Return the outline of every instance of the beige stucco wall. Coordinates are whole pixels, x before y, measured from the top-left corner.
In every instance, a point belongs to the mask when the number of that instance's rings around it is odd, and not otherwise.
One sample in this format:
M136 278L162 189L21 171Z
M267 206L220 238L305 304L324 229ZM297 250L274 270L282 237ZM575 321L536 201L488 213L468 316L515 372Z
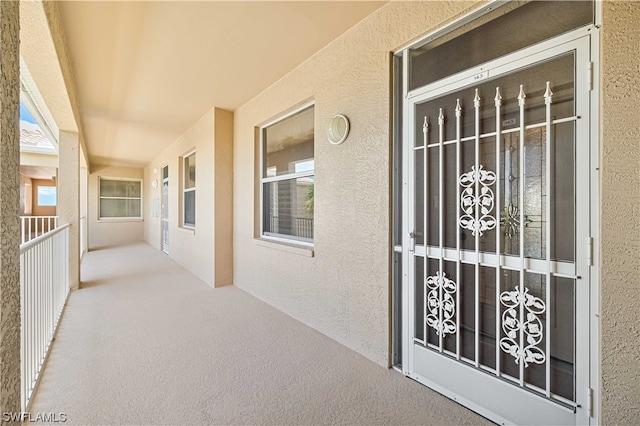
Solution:
M368 357L381 365L389 365L390 320L389 315L390 271L390 69L390 52L467 9L472 4L461 2L392 2L366 19L235 112L234 171L234 284ZM315 245L313 258L304 251L297 253L280 250L281 246L254 240L254 213L259 208L254 196L256 173L254 166L254 128L309 97L315 99ZM325 131L329 118L338 112L348 116L352 127L351 134L344 144L336 146L327 143Z
M169 168L169 256L208 284L213 286L214 280L214 224L213 220L214 202L213 198L214 170L213 164L214 152L214 110L212 109L203 115L194 125L145 167L145 191L148 195L145 199L145 220L144 234L145 240L155 247L161 250L161 224L160 217L152 217L153 199L160 200L162 187L162 167L168 164ZM181 157L194 149L196 153L196 230L181 228L180 223L179 208L182 198L179 168ZM152 179L158 179L158 185L155 190L151 185ZM152 173L157 168L157 174Z
M32 188L32 179L21 174L20 175L20 196L20 208L19 213L21 216L26 215L32 215L32 205L33 201Z
M214 169L214 266L214 283L216 287L233 284L233 230L232 226L233 216L233 148L234 116L232 112L221 109L214 108L214 157L213 161Z
M56 183L51 180L31 179L32 189L32 214L35 216L56 216L56 206L40 206L38 203L38 187L43 186L51 187L55 187Z
M59 131L59 164L57 184L57 213L60 224L70 224L69 233L69 289L77 289L80 285L80 214L80 157L81 151L79 133L71 131Z
M0 82L0 385L0 411L4 413L19 413L21 406L21 356L20 307L21 303L20 286L20 226L18 217L19 211L19 134L18 129L20 80L19 75L19 6L17 2L0 2L0 68L2 75ZM9 423L2 420L3 425Z
M80 245L81 247L80 254L81 258L88 249L88 185L89 175L87 167L80 167L80 213L79 211L80 218Z
M441 26L470 5L457 2L391 2L236 111L234 166L234 284L383 365L389 364L389 350L390 144L390 77L389 52L419 36ZM601 271L602 420L607 424L632 424L640 417L639 343L640 337L637 314L640 309L640 222L629 219L637 217L640 203L639 92L637 80L640 70L638 59L640 2L604 3L604 15L600 85L602 91L601 188ZM314 258L278 249L277 245L254 240L256 201L255 195L254 128L306 98L314 98L316 105L316 158L315 243ZM352 133L343 145L331 146L326 142L325 128L330 116L337 113L344 113L351 119Z
M88 215L87 219L88 225L88 246L89 250L96 249L103 247L124 244L131 242L143 240L144 232L143 220L108 220L98 221L99 191L99 177L131 178L142 179L144 175L142 168L106 167L92 169L88 179ZM143 192L143 204L148 196L146 189Z
M601 72L601 132L602 136L600 157L601 181L601 256L600 260L601 272L601 334L602 418L605 424L638 424L640 420L640 326L638 321L640 309L640 194L640 85L638 81L640 74L640 30L638 26L640 19L640 2L605 2L603 9Z

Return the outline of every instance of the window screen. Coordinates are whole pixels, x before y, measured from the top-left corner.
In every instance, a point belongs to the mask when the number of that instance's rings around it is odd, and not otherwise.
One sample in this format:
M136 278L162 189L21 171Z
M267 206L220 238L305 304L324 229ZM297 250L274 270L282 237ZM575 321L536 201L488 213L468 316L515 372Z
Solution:
M421 46L411 49L409 91L502 56L593 22L594 18L594 1L533 1L531 2L510 2L480 18L459 27Z

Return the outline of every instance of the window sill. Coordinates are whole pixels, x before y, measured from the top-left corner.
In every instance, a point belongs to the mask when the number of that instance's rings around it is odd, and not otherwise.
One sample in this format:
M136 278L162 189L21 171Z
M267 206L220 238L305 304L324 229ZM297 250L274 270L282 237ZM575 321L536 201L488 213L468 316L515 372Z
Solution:
M266 247L290 253L308 257L314 257L314 248L311 246L300 245L293 243L278 241L262 238L256 238L254 240L258 246Z
M178 229L181 232L192 235L195 235L195 228L190 228L182 226L178 227Z
M145 220L142 218L99 218L97 221L100 223L109 223L128 222L142 222Z

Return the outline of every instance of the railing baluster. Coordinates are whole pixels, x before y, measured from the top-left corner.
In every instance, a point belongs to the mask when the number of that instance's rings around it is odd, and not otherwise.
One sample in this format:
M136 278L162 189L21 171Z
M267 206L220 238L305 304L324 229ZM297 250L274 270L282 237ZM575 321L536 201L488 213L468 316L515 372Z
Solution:
M47 227L52 221L57 224L57 218L41 219L40 225L34 225L45 234L21 245L20 251L21 319L21 396L22 412L26 411L46 358L68 294L69 225L47 231ZM30 228L32 218L22 220L22 229Z
M33 239L52 231L58 227L58 216L20 216L21 226L21 245Z

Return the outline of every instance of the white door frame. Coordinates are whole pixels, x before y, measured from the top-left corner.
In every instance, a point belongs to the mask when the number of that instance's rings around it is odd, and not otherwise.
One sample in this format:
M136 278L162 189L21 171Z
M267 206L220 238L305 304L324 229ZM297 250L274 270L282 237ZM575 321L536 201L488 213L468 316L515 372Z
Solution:
M166 234L170 233L169 232L168 215L169 217L169 194L167 188L167 194L165 200L165 183L168 187L169 183L169 173L168 164L162 166L161 171L162 178L161 185L161 243L161 249L164 253L169 254L169 243L168 239L165 234L165 223L166 225ZM164 173L165 167L167 170L167 178L164 177Z
M589 63L589 69L576 72L576 87L590 86L588 103L580 105L576 101L576 111L582 118L590 120L589 130L584 134L576 133L576 140L589 140L589 149L585 157L576 159L576 176L588 176L590 189L589 202L591 213L587 223L576 223L576 227L588 227L589 236L582 247L580 241L576 241L576 251L588 250L589 269L582 273L583 277L575 285L589 285L589 292L584 300L576 300L576 304L588 310L588 336L581 336L582 341L590 342L587 348L576 348L576 365L585 365L585 371L577 375L576 392L577 410L580 414L575 418L578 423L597 423L599 416L599 324L598 320L599 306L598 254L597 250L599 213L598 206L599 195L598 176L598 121L599 103L597 85L598 78L597 67L593 65L599 54L599 40L597 27L589 25L491 62L494 69L509 68L514 69L523 64L553 57L555 52L566 51L566 45L582 44L584 48L577 54L581 55L585 52L587 57L576 58L576 63ZM509 420L498 417L491 411L466 399L457 393L444 388L426 378L417 376L413 371L414 359L410 344L414 322L411 314L410 285L414 279L414 270L411 258L415 248L414 239L410 237L412 230L408 218L416 209L410 181L414 175L413 164L408 155L413 143L407 143L407 138L414 138L414 120L412 107L417 100L435 97L460 86L477 75L486 72L481 65L439 81L436 91L431 84L428 89L420 88L408 91L409 63L409 48L403 51L403 75L402 82L403 114L402 133L405 137L402 166L402 245L403 249L402 264L402 327L403 333L402 346L402 369L405 374L424 383L455 400L488 417L500 422Z

